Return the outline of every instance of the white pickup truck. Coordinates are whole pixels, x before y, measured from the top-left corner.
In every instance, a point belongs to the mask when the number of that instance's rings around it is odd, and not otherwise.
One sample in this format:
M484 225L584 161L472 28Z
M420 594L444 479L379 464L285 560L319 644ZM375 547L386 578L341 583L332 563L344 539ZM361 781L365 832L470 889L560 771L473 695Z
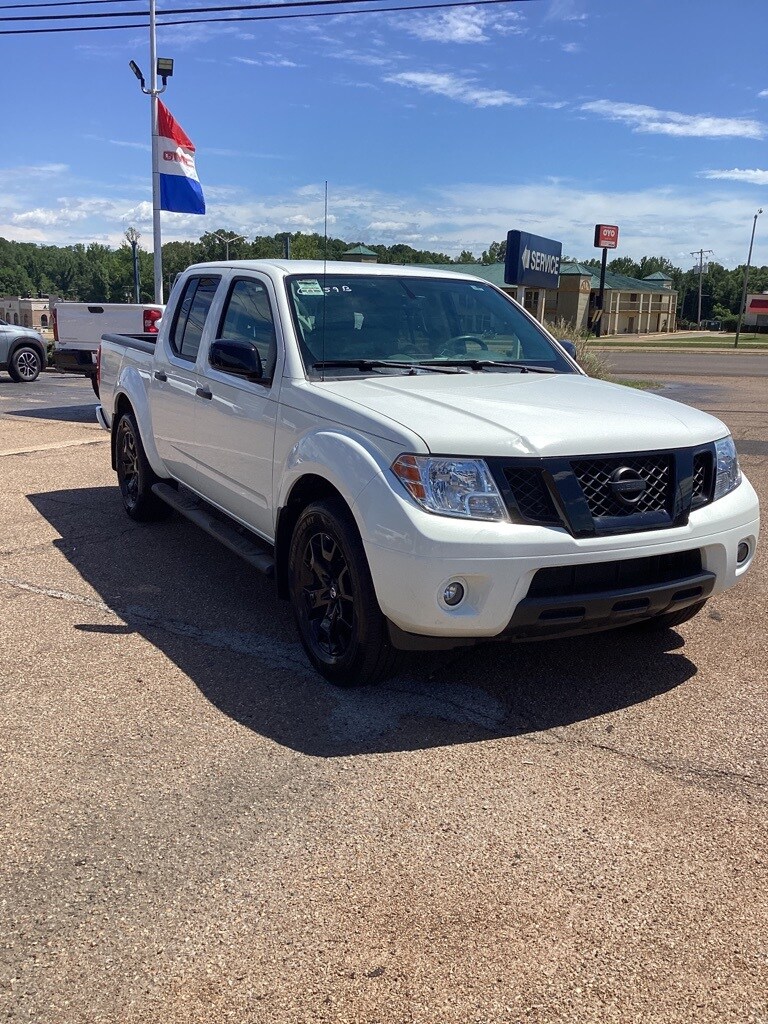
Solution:
M60 372L73 373L89 377L97 395L96 374L96 358L102 334L111 332L131 335L137 333L157 333L164 306L155 304L58 302L53 307L54 348L53 355L53 365Z
M112 459L127 514L144 521L176 508L276 580L278 593L291 601L301 642L317 671L340 686L376 681L393 672L398 650L450 648L489 640L522 640L572 635L639 623L661 627L676 626L697 613L709 597L736 583L753 561L760 527L757 494L739 470L736 448L726 426L712 416L655 395L588 378L562 346L504 292L467 275L399 266L266 260L193 265L176 282L156 340L105 335L100 350L100 423L112 433Z

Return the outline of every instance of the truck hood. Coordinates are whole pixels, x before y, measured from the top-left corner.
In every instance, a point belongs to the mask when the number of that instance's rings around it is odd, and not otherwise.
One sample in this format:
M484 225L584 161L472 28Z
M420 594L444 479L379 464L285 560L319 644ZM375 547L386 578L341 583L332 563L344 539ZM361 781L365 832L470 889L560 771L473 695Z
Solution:
M322 382L318 387L341 400L332 418L345 422L344 405L348 406L348 425L360 428L360 407L372 412L380 423L387 419L421 436L429 452L473 456L538 456L589 455L693 446L718 439L729 432L720 421L706 413L650 393L578 375L521 373L477 373L449 375L428 374L355 378Z

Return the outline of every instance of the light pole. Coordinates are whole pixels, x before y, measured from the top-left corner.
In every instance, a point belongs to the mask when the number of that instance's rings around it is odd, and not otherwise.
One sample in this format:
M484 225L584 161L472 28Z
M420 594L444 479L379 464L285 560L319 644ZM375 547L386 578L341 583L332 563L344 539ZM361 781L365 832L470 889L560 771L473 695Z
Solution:
M246 236L235 235L232 237L227 238L221 235L212 232L210 236L225 244L226 250L225 260L229 261L229 248L230 244L236 241L241 240L246 241Z
M742 295L734 347L738 347L741 329L742 319L745 312L748 283L748 274L750 267L757 220L758 216L764 212L760 207L754 215L747 262L745 269Z
M125 236L131 247L132 251L133 276L134 286L134 300L136 304L140 304L140 279L138 255L138 243L140 236L139 232L133 227L131 227L125 231Z
M150 96L151 102L152 175L153 217L154 296L156 304L163 304L162 251L160 205L160 177L157 157L158 139L158 97L167 88L167 79L173 75L173 60L168 58L158 58L156 51L156 0L149 0L150 52L150 87L147 88L143 74L134 60L129 61L129 66L140 84L143 93ZM158 78L162 79L162 87L158 88Z

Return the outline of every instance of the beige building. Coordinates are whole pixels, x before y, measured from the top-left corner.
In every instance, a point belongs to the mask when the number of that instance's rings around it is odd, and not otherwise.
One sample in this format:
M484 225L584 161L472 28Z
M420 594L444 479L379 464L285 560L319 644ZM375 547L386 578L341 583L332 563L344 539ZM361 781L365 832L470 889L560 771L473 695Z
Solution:
M48 297L40 298L2 297L0 301L0 318L11 324L46 331L52 328L52 315Z

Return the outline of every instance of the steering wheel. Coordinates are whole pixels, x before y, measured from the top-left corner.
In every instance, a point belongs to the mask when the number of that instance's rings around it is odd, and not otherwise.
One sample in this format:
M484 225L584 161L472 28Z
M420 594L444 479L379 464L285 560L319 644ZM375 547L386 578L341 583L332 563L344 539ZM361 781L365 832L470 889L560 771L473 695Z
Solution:
M477 345L482 351L488 351L488 346L482 338L473 334L465 334L453 337L447 340L442 351L438 354L441 356L447 356L463 354L467 353L467 344L470 343Z

